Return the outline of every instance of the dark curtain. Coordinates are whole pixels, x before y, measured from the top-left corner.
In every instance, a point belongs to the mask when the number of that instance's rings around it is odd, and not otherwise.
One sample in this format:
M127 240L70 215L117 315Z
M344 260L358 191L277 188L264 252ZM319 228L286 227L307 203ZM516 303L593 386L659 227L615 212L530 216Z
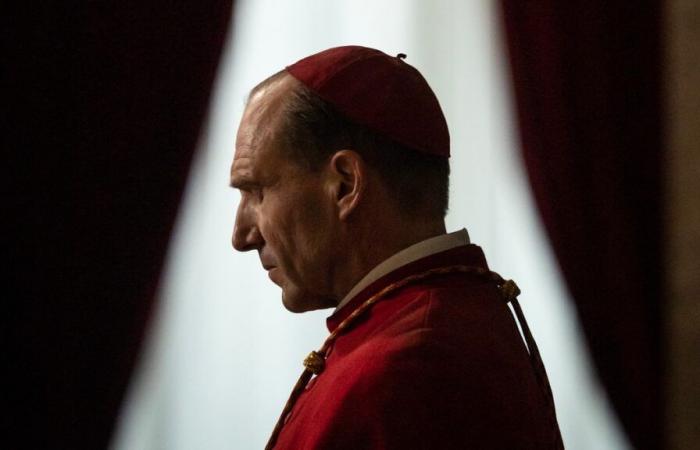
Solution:
M11 306L4 315L12 337L4 361L14 380L6 385L10 400L4 438L16 441L1 448L64 449L101 449L108 444L142 341L178 206L205 113L232 12L232 0L204 0L193 2L146 1L142 2L43 2L3 11L2 26L3 63L5 176L4 204L9 232L3 234L3 255L8 263L4 295Z
M662 396L661 287L662 257L660 250L661 231L661 99L660 2L624 2L593 0L523 2L501 1L511 66L523 155L534 195L555 253L577 309L597 371L626 432L636 449L661 449L663 436Z

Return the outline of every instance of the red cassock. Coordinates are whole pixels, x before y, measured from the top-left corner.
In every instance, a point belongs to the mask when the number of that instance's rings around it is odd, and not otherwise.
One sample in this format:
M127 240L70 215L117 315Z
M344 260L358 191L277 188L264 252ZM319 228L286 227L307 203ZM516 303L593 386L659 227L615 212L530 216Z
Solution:
M286 419L274 449L353 449L558 449L559 430L554 413L537 381L525 346L512 315L494 283L474 275L453 273L434 276L391 293L376 304L336 340L328 352L325 370L311 381ZM374 282L326 321L331 332L360 304L386 286L411 275L442 266L465 265L488 268L482 250L474 245L466 245L426 257L397 269Z

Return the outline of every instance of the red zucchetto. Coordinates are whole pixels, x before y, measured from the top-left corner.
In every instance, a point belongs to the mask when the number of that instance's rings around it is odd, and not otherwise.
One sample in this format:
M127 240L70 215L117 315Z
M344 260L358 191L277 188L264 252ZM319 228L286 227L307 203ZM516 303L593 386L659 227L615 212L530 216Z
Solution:
M443 157L450 157L450 140L446 121L437 98L425 79L416 69L402 60L407 56L402 54L392 57L378 50L359 46L344 46L329 49L302 59L286 68L289 73L351 120L417 151Z

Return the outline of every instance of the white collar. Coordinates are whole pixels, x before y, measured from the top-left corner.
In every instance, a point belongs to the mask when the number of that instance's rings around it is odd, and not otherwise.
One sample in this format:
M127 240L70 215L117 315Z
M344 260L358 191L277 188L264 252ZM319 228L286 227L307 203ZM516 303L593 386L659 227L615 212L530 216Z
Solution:
M338 311L365 288L375 281L387 274L403 266L422 258L457 247L466 245L470 243L470 239L467 230L464 228L458 231L433 237L414 244L398 252L373 268L352 288L338 305L335 311Z

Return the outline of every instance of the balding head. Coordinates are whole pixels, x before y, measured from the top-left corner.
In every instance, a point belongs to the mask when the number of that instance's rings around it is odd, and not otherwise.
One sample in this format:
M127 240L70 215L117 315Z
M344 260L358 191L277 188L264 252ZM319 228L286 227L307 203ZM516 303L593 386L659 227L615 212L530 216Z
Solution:
M256 250L271 279L283 288L283 303L289 310L298 312L335 305L367 271L392 254L416 242L444 232L443 219L447 185L447 160L403 148L349 121L287 73L281 71L261 83L251 92L238 132L234 159L231 169L231 184L242 192L233 237L233 246L239 251ZM430 183L421 175L434 173L440 174L443 203L430 200ZM382 242L376 242L377 235L383 236Z

